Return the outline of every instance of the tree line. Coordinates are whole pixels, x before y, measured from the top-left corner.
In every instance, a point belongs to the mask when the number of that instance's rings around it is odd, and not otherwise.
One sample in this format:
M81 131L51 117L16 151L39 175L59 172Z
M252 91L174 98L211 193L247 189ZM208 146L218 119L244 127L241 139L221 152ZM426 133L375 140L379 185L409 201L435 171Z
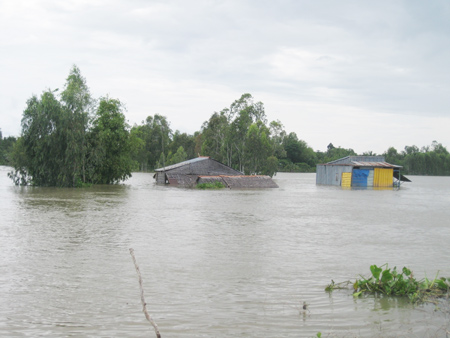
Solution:
M404 151L398 152L394 147L390 147L384 154L387 162L397 164L403 166L403 172L408 174L415 175L450 176L450 155L447 149L440 143L434 140L430 146L425 146L420 149L416 146L405 146Z
M255 102L251 94L244 94L221 111L213 113L197 132L190 134L172 130L166 117L158 114L148 117L138 125L130 126L125 119L123 103L107 96L95 100L91 95L85 80L77 66L73 66L62 91L46 90L39 97L34 95L29 99L21 121L22 132L19 138L10 137L3 140L0 130L0 164L13 166L14 170L9 175L16 184L30 184L44 186L76 187L88 184L106 184L115 183L130 177L132 171L150 171L202 155L211 157L246 174L263 174L273 176L277 171L292 172L314 172L316 164L329 162L346 156L357 155L354 151L329 144L326 151L315 151L294 132L287 133L280 120L268 122L263 102ZM420 149L415 146L407 146L400 152L391 146L384 154L387 162L404 166L404 173L423 175L450 175L450 155L445 147L434 141L431 146ZM371 152L362 155L376 155Z

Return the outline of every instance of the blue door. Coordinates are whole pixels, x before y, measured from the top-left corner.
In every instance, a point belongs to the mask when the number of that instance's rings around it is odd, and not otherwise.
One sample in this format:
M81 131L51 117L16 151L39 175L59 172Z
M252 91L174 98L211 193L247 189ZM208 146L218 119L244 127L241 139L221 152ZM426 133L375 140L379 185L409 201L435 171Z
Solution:
M367 169L353 169L352 178L352 187L367 187L367 179L369 175L369 170Z

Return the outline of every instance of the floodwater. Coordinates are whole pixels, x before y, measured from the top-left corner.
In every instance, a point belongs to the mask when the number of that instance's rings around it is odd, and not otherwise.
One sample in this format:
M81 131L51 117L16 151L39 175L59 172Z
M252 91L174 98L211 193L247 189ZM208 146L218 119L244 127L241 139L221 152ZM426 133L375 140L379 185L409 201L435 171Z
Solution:
M280 189L202 191L156 186L151 174L137 173L122 185L74 189L15 187L5 175L10 168L0 166L0 337L154 337L155 333L142 312L138 277L128 248L133 248L142 275L147 307L163 337L313 337L320 331L323 337L445 337L450 328L450 311L448 303L412 307L408 302L400 299L367 297L354 299L351 292L344 289L328 293L323 290L331 281L340 282L368 274L370 265L408 266L419 277L450 276L450 177L410 177L413 183L405 183L400 190L344 190L338 187L315 186L315 174L278 174L275 179ZM308 304L307 311L302 310L303 301Z

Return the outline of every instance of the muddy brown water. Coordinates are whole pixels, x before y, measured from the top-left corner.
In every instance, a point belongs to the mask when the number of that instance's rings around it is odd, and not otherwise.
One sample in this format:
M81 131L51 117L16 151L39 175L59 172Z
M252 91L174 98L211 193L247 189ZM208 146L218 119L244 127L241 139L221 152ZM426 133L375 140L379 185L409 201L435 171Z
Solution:
M164 337L314 337L318 332L327 337L446 337L450 319L449 303L413 307L402 299L364 297L355 300L350 291L325 292L324 288L332 279L337 282L356 278L359 274L368 275L370 264L409 267L419 277L450 276L450 178L410 176L412 183L404 184L400 190L345 190L335 187L315 186L315 174L279 174L274 178L280 189L202 191L155 186L152 174L138 173L121 185L74 189L15 187L5 175L10 168L0 166L0 337L153 337L154 332L142 313L137 275L129 251L132 247L141 270L148 309ZM303 302L308 303L308 311L302 311Z

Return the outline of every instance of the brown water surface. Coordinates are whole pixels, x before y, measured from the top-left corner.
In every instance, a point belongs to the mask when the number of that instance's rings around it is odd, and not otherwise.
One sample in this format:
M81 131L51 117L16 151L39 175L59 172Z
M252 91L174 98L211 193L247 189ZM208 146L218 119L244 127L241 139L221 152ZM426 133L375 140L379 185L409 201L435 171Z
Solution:
M368 297L355 300L349 291L324 292L324 288L332 279L337 282L356 278L360 274L368 275L370 264L411 267L416 276L433 278L439 269L441 275L450 277L450 177L410 177L413 182L405 185L399 190L345 190L335 187L315 186L315 174L278 174L275 179L280 189L202 191L155 186L152 174L137 173L122 185L74 189L15 187L6 175L9 168L0 166L0 337L148 337L154 335L142 312L137 276L129 251L133 247L142 274L148 308L164 337L313 337L320 331L323 337L384 337L388 336L445 337L449 326L450 309L448 303L441 304L437 312L434 305L413 307L402 299ZM303 301L309 303L309 311L302 312Z

